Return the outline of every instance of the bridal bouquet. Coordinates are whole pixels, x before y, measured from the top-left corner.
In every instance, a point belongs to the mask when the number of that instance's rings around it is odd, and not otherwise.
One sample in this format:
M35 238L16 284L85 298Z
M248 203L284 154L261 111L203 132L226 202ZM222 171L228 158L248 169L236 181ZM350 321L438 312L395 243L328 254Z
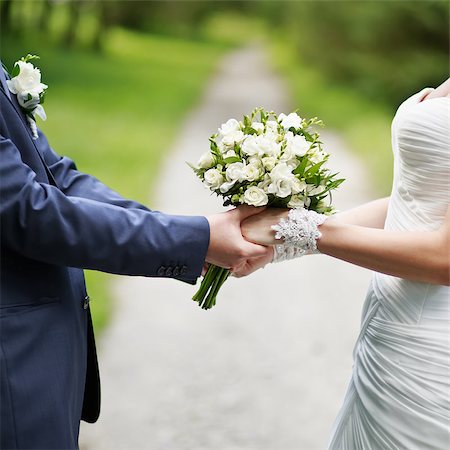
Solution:
M337 173L331 173L326 165L329 155L323 151L318 133L311 128L315 125L322 125L322 121L317 118L307 119L301 118L296 112L277 115L273 112L267 112L261 108L257 108L249 115L245 115L242 121L231 119L221 126L210 138L210 150L202 155L197 165L192 167L206 187L224 199L224 206L245 204L257 207L266 206L289 208L304 208L331 215L334 210L331 204L331 191L339 186L344 180L336 178ZM199 289L193 298L204 309L209 309L215 305L218 292L230 274L229 270L211 265L206 272Z

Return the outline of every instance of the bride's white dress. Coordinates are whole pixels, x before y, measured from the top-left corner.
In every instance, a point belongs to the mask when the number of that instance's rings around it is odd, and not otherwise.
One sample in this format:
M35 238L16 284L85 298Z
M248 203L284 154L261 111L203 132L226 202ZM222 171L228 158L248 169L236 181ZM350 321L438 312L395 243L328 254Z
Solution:
M416 282L375 273L363 309L362 328L355 347L353 372L343 406L336 420L329 445L329 449L354 450L372 449L376 450L393 449L415 450L450 449L450 287ZM442 223L450 201L450 99L444 97L421 101L430 90L425 89L404 102L398 110L392 125L392 139L395 162L393 188L385 228L389 230L437 230Z

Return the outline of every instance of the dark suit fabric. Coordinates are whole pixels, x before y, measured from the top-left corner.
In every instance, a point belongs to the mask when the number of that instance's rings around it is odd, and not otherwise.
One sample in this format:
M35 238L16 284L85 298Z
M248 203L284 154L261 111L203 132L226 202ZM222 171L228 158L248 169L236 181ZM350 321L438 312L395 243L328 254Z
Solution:
M209 242L209 227L206 218L168 215L150 210L141 204L125 199L93 177L78 171L73 161L54 152L41 132L36 140L32 139L29 127L14 95L8 93L3 74L0 92L0 225L1 237L0 346L0 443L2 449L77 449L80 418L95 423L100 409L100 389L94 338L83 273L86 268L118 274L154 277L159 276L174 277L192 284L201 272ZM76 132L68 126L67 134L73 137Z

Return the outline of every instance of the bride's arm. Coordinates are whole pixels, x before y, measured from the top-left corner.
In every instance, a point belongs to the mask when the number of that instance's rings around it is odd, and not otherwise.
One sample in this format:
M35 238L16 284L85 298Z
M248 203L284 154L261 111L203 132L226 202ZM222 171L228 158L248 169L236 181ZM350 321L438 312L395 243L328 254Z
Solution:
M389 197L385 197L370 202L336 214L334 217L347 224L373 228L384 228L387 212L389 200Z
M439 230L430 232L414 231L398 231L380 230L354 225L346 224L338 220L331 219L326 221L319 228L322 235L317 244L319 251L323 253L369 269L407 279L435 284L450 285L450 208L448 208L444 223Z
M430 232L414 231L393 231L370 228L366 226L356 225L346 223L341 219L334 217L327 220L319 227L322 237L318 240L317 245L320 252L372 270L411 280L448 285L450 284L450 207L449 207L443 224L439 230ZM244 222L242 228L244 237L252 241L268 245L273 245L281 242L275 240L273 231L269 227L278 223L279 219L288 215L286 211L269 209L264 212L251 218L250 222ZM242 276L251 272L237 271L236 276Z

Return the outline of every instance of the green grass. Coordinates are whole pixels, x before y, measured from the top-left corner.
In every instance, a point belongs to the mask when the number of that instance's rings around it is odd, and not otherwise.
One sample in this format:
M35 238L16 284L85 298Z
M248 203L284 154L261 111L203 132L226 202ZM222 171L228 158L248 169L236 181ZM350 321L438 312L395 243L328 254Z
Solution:
M385 104L371 101L363 97L349 86L335 83L333 79L300 59L291 45L284 40L273 40L270 45L272 58L275 69L284 77L292 93L292 104L300 109L300 112L307 116L317 116L323 120L327 128L341 132L351 150L361 157L369 168L372 183L375 193L381 196L389 194L392 181L392 156L390 136L390 129L393 113ZM347 178L352 174L341 174ZM333 149L327 149L330 153Z
M155 182L161 161L174 138L186 113L197 101L209 76L226 47L218 43L180 40L175 38L152 36L116 29L108 37L105 53L99 54L83 50L63 50L38 36L20 41L5 37L2 41L2 60L10 68L15 60L28 53L41 55L41 60L36 63L42 70L43 82L49 85L45 106L48 118L47 122L38 122L55 150L74 159L81 170L94 175L126 197L148 204L152 186ZM97 329L103 328L108 321L111 311L109 287L112 275L93 272L87 272L88 288L91 296L94 321Z

